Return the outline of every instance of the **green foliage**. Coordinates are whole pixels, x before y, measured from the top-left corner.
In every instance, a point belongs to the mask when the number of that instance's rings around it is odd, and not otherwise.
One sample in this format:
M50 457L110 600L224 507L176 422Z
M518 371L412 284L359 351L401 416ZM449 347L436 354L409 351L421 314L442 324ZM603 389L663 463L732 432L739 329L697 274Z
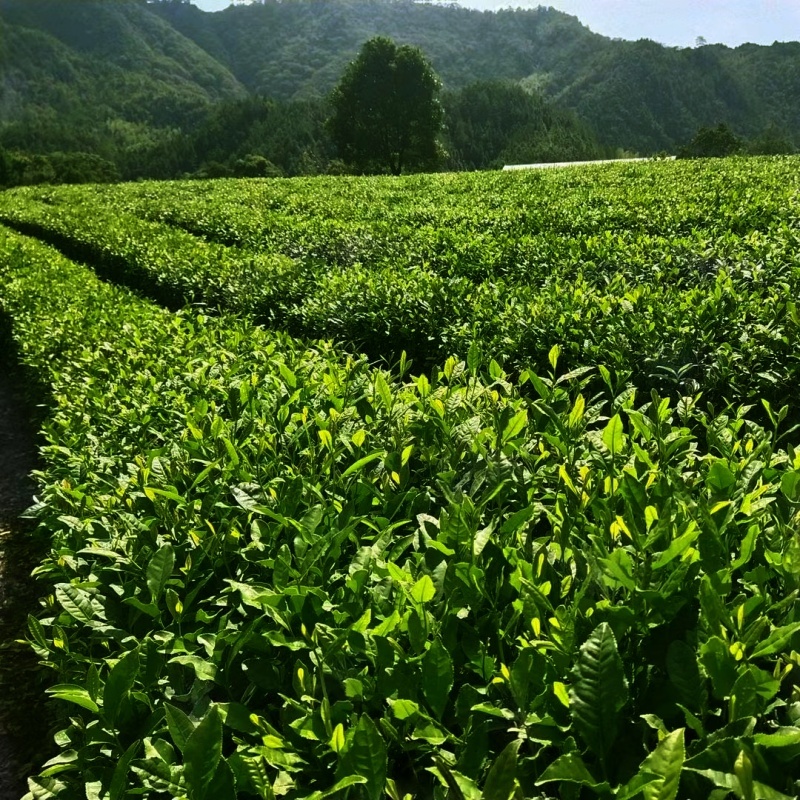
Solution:
M590 160L604 155L591 132L572 115L546 101L542 95L527 91L515 83L494 81L472 84L459 92L447 94L444 99L449 158L453 166L460 169L482 169L509 164Z
M757 136L747 143L747 152L754 155L787 155L794 154L797 150L789 134L785 128L773 124L768 126Z
M729 402L770 403L775 412L792 402L796 381L795 244L792 232L797 186L796 160L751 159L717 164L687 161L568 170L466 175L156 184L7 192L0 203L0 218L47 239L100 272L175 308L193 302L252 314L259 321L305 336L333 338L375 360L398 359L404 350L420 370L440 363L454 352L465 359L474 341L512 372L547 368L553 343L561 345L560 367L566 371L604 361L620 386L629 378L643 391L653 389L676 398L701 393L719 409Z
M752 154L791 153L800 134L796 104L800 91L794 65L800 44L748 45L733 50L717 45L679 51L650 42L614 42L589 31L574 18L548 8L481 12L442 4L363 0L302 0L241 4L215 14L205 14L189 3L86 0L71 4L53 0L0 0L0 76L6 89L0 116L0 146L17 155L22 167L0 181L1 185L169 178L337 174L344 171L324 122L331 115L326 99L366 39L389 35L403 47L420 47L446 88L447 134L439 151L428 147L416 168L440 164L449 169L480 168L502 164L591 158L620 150L640 153L675 152L700 128L724 119L745 139ZM53 161L54 154L81 160L65 169ZM278 169L254 163L252 157L263 157ZM89 165L86 154L101 160Z
M35 516L53 544L36 573L46 586L40 614L28 624L31 647L52 677L49 695L60 712L55 756L29 779L30 797L314 798L602 798L796 797L800 715L798 590L800 465L793 411L766 396L797 387L797 319L790 219L797 202L794 159L686 163L547 174L257 181L28 190L3 193L3 216L105 257L106 282L42 243L0 227L0 302L15 349L45 390L42 458ZM292 306L357 274L377 321L401 301L410 266L425 251L429 270L414 303L432 286L465 292L477 316L451 311L445 328L463 351L421 371L404 353L393 370L381 370L325 341L303 340L253 324L251 293L286 303L273 324L296 320ZM659 393L641 363L649 349L713 334L730 404L702 402L720 388L703 372L689 374L677 348ZM115 285L124 276L199 302L215 300L217 314L196 305L170 312ZM538 325L536 342L511 373L501 363L503 343L525 319ZM426 218L436 208L453 236L492 235L458 251ZM181 219L220 238L240 237L240 248L202 240L178 229ZM708 278L697 253L726 261ZM504 279L521 252L527 257L517 282ZM680 241L684 229L696 230L698 253ZM535 252L553 275L553 291L531 256ZM516 317L508 312L518 294L526 298ZM587 204L587 183L605 202ZM359 272L340 266L357 253ZM377 254L396 260L394 274Z
M724 157L742 153L743 143L726 124L721 123L714 128L701 127L692 140L681 152L682 157L706 158L711 157Z
M678 150L702 126L715 125L721 118L748 139L761 133L766 119L786 128L791 137L798 138L799 78L794 66L800 54L798 42L777 43L769 47L746 45L733 49L720 45L675 49L646 40L631 42L608 39L593 33L577 19L547 7L507 9L485 12L445 4L362 0L323 0L284 2L269 0L208 15L183 5L155 4L153 9L223 62L248 89L283 100L304 99L329 93L363 41L380 34L422 48L448 91L458 91L478 81L520 81L574 111L596 134L604 148L620 147L645 154Z
M331 95L332 115L328 123L331 136L343 159L362 172L387 170L396 176L406 170L433 169L438 157L437 138L442 122L442 111L438 99L439 81L421 51L408 45L397 46L390 38L376 37L363 45L356 59L348 67Z

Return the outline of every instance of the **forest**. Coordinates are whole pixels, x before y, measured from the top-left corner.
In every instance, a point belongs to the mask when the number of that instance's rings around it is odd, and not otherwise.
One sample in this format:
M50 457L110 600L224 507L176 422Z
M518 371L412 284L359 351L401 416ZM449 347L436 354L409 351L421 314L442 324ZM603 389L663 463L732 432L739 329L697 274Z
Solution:
M200 177L334 174L346 170L326 129L331 90L364 41L378 33L420 48L441 80L444 117L438 169L449 170L496 168L506 163L577 160L628 154L678 153L701 129L726 124L747 153L793 153L800 129L800 72L796 67L800 44L748 45L734 49L715 45L679 50L648 41L622 42L593 34L575 18L549 8L487 12L402 0L296 0L235 6L212 15L179 0L73 0L0 0L0 185Z

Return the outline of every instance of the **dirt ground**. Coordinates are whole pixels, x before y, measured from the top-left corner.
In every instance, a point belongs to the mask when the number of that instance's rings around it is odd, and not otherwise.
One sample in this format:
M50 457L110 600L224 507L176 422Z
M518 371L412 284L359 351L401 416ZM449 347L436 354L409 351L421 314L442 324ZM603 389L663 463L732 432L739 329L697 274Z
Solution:
M36 446L26 416L12 390L12 378L0 364L0 800L19 799L26 790L24 777L30 766L28 762L33 756L34 739L40 736L45 724L38 694L31 679L36 673L36 660L27 648L13 642L23 637L27 614L36 610L36 591L30 575L36 556L31 523L20 520L20 516L32 503L34 487L29 475L36 466Z

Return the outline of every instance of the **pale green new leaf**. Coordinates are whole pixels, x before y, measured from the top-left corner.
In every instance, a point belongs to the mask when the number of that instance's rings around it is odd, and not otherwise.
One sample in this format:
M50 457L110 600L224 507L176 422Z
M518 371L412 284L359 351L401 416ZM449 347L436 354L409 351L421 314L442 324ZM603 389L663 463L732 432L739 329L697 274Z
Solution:
M617 414L610 419L603 431L602 440L604 444L611 454L613 456L621 452L624 446L624 436L622 418Z
M643 763L641 770L658 776L658 780L648 784L643 791L644 800L676 800L680 783L680 778L685 758L684 729L682 728L671 733L662 740L653 752L649 754Z

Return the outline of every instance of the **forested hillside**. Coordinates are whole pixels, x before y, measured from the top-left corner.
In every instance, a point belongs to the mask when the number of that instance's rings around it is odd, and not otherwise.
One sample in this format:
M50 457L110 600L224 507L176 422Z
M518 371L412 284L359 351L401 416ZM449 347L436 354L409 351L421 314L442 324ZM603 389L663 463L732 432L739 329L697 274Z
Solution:
M442 166L449 169L494 167L508 160L553 160L608 155L623 148L643 154L678 150L702 127L725 122L740 136L752 139L767 130L791 146L800 140L800 44L685 49L667 48L650 41L626 42L595 35L575 18L549 8L487 12L402 0L269 0L209 14L181 0L0 0L0 183L95 179L230 174L310 173L335 169L337 154L325 132L326 97L365 40L379 34L421 47L442 80L445 117Z
M800 132L800 44L748 45L734 49L716 45L690 49L667 48L651 41L625 42L594 34L577 19L548 7L482 12L451 5L367 0L269 0L251 5L235 6L216 14L205 14L190 4L169 0L152 4L155 11L218 58L250 89L282 100L326 94L363 41L377 33L422 47L447 88L455 90L481 80L510 79L539 89L576 112L593 127L604 144L647 152L673 150L686 142L700 126L727 122L744 136L754 136L773 123L796 135Z
M91 153L115 161L125 171L135 167L138 156L177 129L196 125L214 104L246 95L246 91L226 68L140 2L97 2L50 0L0 0L0 117L3 145L33 153L46 153L61 150Z

